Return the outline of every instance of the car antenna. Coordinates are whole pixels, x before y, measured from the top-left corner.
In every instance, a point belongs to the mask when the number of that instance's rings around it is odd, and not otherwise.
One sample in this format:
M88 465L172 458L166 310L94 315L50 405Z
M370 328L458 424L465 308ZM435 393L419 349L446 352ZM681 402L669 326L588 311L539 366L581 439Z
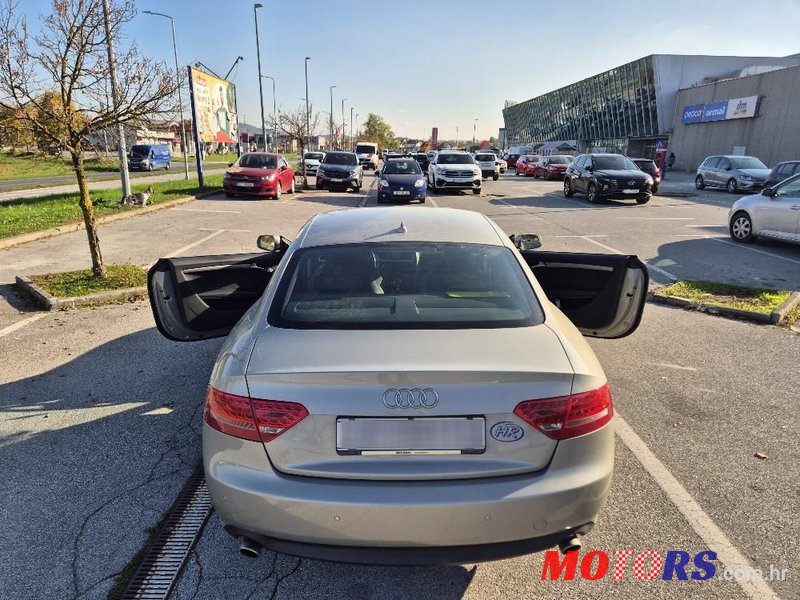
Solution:
M401 221L399 228L396 231L399 233L405 233L407 232L407 228L405 227L403 222Z

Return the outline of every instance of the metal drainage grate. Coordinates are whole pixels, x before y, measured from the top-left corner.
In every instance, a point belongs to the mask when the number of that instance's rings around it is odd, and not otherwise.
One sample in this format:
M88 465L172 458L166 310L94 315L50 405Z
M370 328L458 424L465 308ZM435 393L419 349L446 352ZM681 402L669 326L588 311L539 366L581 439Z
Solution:
M150 546L122 596L122 600L145 600L166 599L170 593L179 574L212 509L211 499L203 475L202 468L198 468L187 483L168 513L167 517L156 538Z

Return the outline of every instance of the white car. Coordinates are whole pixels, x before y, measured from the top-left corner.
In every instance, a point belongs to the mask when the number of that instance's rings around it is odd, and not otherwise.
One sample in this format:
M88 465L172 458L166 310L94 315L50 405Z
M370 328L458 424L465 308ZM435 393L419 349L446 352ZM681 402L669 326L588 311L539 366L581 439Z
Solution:
M474 160L481 170L482 177L486 178L491 177L494 181L498 180L500 172L496 157L493 153L487 152L477 152L474 156Z
M505 160L499 156L496 156L496 163L501 174L505 173L508 169L508 165L506 160Z
M482 174L481 169L470 154L465 151L439 151L429 164L427 175L429 189L435 193L444 189L471 189L476 195L481 193Z
M753 242L758 235L784 241L800 243L800 174L787 179L772 187L765 188L760 194L742 197L734 203L729 212L729 232L732 239L739 242Z
M303 160L305 164L306 172L309 175L315 175L318 169L320 164L325 156L325 152L306 152Z
M633 256L538 251L538 236L508 236L485 215L468 210L401 208L345 209L316 214L290 243L277 236L260 236L258 244L267 252L221 256L161 258L148 273L149 297L159 330L170 339L184 342L225 336L207 390L203 429L203 462L208 489L226 532L239 539L239 552L257 557L263 548L324 560L393 564L470 563L529 553L558 545L565 552L580 547L579 537L592 530L609 494L614 458L613 406L607 378L583 335L612 338L629 335L639 325L648 285L647 267Z

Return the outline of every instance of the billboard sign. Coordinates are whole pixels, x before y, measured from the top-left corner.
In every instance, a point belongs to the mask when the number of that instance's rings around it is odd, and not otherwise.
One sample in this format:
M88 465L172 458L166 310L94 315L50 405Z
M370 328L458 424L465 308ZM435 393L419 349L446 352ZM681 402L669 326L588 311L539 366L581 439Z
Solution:
M751 97L740 98L728 100L726 119L749 118L755 116L756 107L759 96L749 96Z
M755 117L759 96L750 96L750 97L730 99L704 104L686 105L683 110L682 120L683 124L689 124Z
M190 68L190 72L192 91L192 106L198 141L202 143L221 143L236 144L238 140L238 124L236 112L236 92L234 84L194 68Z

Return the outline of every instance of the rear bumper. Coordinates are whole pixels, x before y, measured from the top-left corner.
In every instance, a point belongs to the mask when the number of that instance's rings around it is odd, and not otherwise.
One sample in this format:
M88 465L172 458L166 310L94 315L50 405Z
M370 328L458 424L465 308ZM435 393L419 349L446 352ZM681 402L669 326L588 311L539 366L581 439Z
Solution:
M422 481L350 480L284 475L273 468L262 444L235 439L203 425L203 459L207 483L216 509L231 532L258 540L269 547L300 555L348 560L337 553L339 548L353 548L352 561L379 562L375 549L397 551L395 560L410 563L415 550L426 561L486 560L548 548L579 527L595 522L608 494L613 467L613 430L610 426L585 436L559 443L549 466L539 472L521 475L469 479Z
M381 200L403 202L401 201L420 200L426 198L426 187L415 188L407 195L401 195L393 193L397 190L378 190L378 198Z

